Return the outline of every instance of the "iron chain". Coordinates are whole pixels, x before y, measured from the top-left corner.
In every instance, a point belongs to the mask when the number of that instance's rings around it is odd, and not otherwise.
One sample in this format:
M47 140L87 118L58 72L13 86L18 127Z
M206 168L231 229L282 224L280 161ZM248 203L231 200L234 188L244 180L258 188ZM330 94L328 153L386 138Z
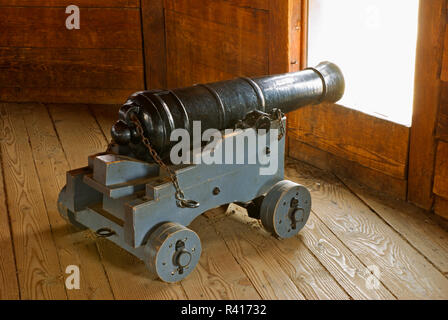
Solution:
M131 115L131 121L135 124L138 135L141 137L143 143L148 150L151 156L157 164L168 172L171 181L176 191L175 194L178 206L184 208L195 208L199 207L199 202L193 200L189 200L185 199L185 196L179 185L178 179L176 173L168 166L164 162L157 152L151 145L149 139L145 136L143 128L138 118L134 115Z
M286 132L283 121L284 113L279 109L274 109L272 112L272 116L270 117L274 119L272 120L277 120L280 122L280 126L279 131L278 140L281 140L285 134Z

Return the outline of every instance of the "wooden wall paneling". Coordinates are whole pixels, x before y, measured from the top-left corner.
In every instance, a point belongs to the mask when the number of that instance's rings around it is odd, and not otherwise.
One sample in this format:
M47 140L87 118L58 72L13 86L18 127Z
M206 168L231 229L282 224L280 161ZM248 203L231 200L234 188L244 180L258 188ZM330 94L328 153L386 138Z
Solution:
M291 59L290 29L292 16L291 6L293 1L289 0L270 0L269 25L269 73L272 74L284 73L290 71Z
M221 24L233 29L237 34L239 30L257 33L267 33L266 27L267 21L267 14L270 12L262 7L257 7L255 2L251 7L245 6L236 1L216 0L204 0L200 2L196 0L165 0L165 9L178 14L185 15ZM201 29L197 28L198 33L200 33Z
M166 42L165 23L164 0L141 0L142 29L143 35L144 51L145 67L146 85L148 89L162 89L167 87L167 61Z
M448 200L448 143L446 142L440 141L437 148L435 169L434 174L434 184L433 189L434 193Z
M441 89L440 98L439 108L436 134L436 138L443 140L448 142L448 82L443 81L441 85ZM445 51L448 51L448 47L446 47ZM446 62L448 65L448 60Z
M432 193L436 143L434 135L437 123L437 115L439 104L441 62L446 20L446 0L434 0L432 1L420 1L418 42L417 47L414 101L413 121L410 136L409 168L408 179L408 200L413 203L425 209L430 209L433 204L433 197Z
M240 76L253 76L267 74L269 70L268 54L269 50L268 38L266 36L269 32L269 13L264 9L249 7L243 7L235 1L207 1L199 3L191 0L172 1L167 0L165 15L166 22L167 60L167 77L168 87L175 87L191 85L197 83L215 81L234 78Z
M358 163L332 154L298 140L291 136L289 142L291 147L288 154L293 158L297 159L314 166L331 172L340 177L349 177L375 190L379 190L386 194L405 201L407 193L407 181L403 179L399 179L364 166Z
M448 24L446 27L445 25L444 40L442 62L441 77L440 77L442 81L448 81L448 34L447 29L448 31Z
M80 30L68 30L65 26L66 15L65 8L68 1L59 0L47 1L18 1L0 1L0 68L2 72L0 76L0 100L26 102L31 101L50 102L115 103L121 103L132 93L144 88L142 42L140 16L140 5L138 0L101 2L89 0L83 0L79 3L81 24Z
M68 16L64 8L44 7L2 7L0 11L0 46L5 47L78 48L101 48L142 49L139 8L83 8L80 13L80 30L68 30L65 26L65 21Z
M307 19L307 8L308 0L296 0L294 1L288 1L289 4L288 9L288 17L287 21L289 21L288 26L289 33L288 34L288 47L289 54L288 69L281 72L297 72L304 68L304 63L303 54L305 49L306 43L304 35L306 31ZM285 136L285 155L289 154L290 143L288 135ZM271 39L276 39L275 34L283 31L279 30L272 34L271 35ZM286 127L289 127L288 121L289 117L287 117ZM271 43L271 47L277 45L274 40L274 43ZM281 67L278 70L280 73ZM282 26L286 28L286 25Z
M116 89L136 89L141 87L143 76L143 65L140 51L136 50L110 49L96 49L62 48L32 48L0 47L0 87L37 88L93 88Z
M200 74L194 72L198 65L222 72L221 74L229 74L233 77L245 75L261 75L267 73L268 60L267 55L267 45L264 32L254 33L214 22L170 11L166 11L168 67L168 86L171 87L191 85L195 83L221 80L210 76L214 74L221 75L216 71L208 74L206 70ZM235 7L236 12L229 12L226 14L236 14L241 10L248 10ZM180 81L185 77L185 81Z
M288 135L292 138L350 161L356 162L364 166L396 178L405 179L408 147L409 128L344 107L331 104L320 104L322 105L305 107L294 114L289 120L289 130Z
M226 0L230 3L244 8L251 8L269 10L270 6L270 1L272 0Z
M242 76L254 76L287 72L299 68L300 64L302 11L301 12L302 1L279 0L269 1L241 1L207 0L200 3L192 0L165 0L165 19L167 50L168 86L183 86L201 82L215 81ZM291 59L290 49L294 48ZM296 63L291 68L291 61Z
M300 64L302 69L307 67L308 55L308 32L309 10L309 0L301 0L301 16L300 33L301 41L300 39L301 47L301 57Z
M289 51L290 57L288 72L294 72L299 71L304 68L302 64L303 44L303 30L304 22L303 20L304 18L302 10L303 10L303 3L308 2L305 0L301 0L299 1L291 1L289 7L289 39Z

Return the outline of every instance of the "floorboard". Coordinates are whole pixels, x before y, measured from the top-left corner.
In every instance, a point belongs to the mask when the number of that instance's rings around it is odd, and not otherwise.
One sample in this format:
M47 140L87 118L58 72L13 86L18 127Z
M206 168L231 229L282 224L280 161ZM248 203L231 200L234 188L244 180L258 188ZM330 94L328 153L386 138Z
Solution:
M214 217L213 213L221 209L220 208L207 212L206 216L210 218L219 236L223 238L227 246L232 254L244 271L263 299L284 299L305 300L304 296L296 286L291 278L284 271L279 264L276 258L269 249L265 250L266 247L264 239L258 234L253 232L248 232L248 227L246 223L242 223L226 217Z
M46 107L41 104L30 104L22 107L25 122L45 202L54 238L57 246L62 268L64 271L67 266L74 265L78 266L80 270L80 290L67 290L69 299L113 299L113 295L94 240L89 231L80 232L64 220L60 215L57 208L57 201L59 193L66 183L66 172L70 167L61 146Z
M121 106L117 105L89 105L90 110L95 118L107 141L111 141L111 128L114 123L118 120L118 111Z
M358 257L346 247L338 237L312 212L306 226L301 232L298 237L319 260L333 276L349 295L352 299L359 300L392 300L397 298L369 271L366 265L362 263ZM374 286L375 282L379 286Z
M373 212L364 203L333 176L305 164L290 160L286 175L309 188L312 194L313 203L312 210L327 227L373 272L377 271L379 280L399 299L445 299L448 295L448 279L396 232Z
M28 141L28 134L23 120L19 112L21 105L3 104L0 107L2 135L1 140L2 157L8 206L11 222L20 289L22 299L67 299L64 283L64 274L61 269L56 246L53 237L38 177L33 160L33 154Z
M0 300L5 299L19 299L20 295L19 291L15 260L9 220L9 213L7 207L6 190L4 184L4 179L1 158L1 147L0 150ZM5 135L1 130L0 126L0 142Z
M355 182L348 179L342 179L344 183L380 217L426 258L440 271L445 274L448 274L448 233L445 228L441 227L440 221L432 214L426 212L410 204L388 198L376 192L369 190Z
M194 220L190 226L200 237L203 250L199 263L194 272L188 277L182 281L182 285L186 292L189 299L231 299L256 300L261 299L261 297L238 263L234 260L223 239L217 235L211 223L205 217L201 216Z
M274 238L262 228L259 222L248 217L245 209L235 205L231 205L226 213L220 208L211 211L206 214L213 222L220 234L226 241L231 249L233 256L245 270L265 299L280 299L282 294L292 295L285 290L295 291L292 286L293 283L306 300L325 300L334 299L343 300L350 299L349 295L342 289L338 283L321 264L309 251L298 238L279 240ZM277 288L285 288L284 292L277 293ZM283 282L279 287L278 280Z

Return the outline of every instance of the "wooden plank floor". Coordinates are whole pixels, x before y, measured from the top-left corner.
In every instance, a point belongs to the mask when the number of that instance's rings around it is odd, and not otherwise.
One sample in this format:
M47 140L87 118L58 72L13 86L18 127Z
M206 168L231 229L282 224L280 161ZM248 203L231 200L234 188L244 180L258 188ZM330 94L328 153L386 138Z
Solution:
M87 156L105 150L110 137L109 130L117 115L117 106L18 104L0 103L0 299L296 299L448 299L448 230L447 223L410 205L374 194L352 181L335 176L291 159L287 159L286 177L306 186L311 190L313 201L312 212L309 222L297 237L281 241L272 237L261 227L259 222L249 218L241 207L233 205L225 212L221 209L212 210L195 220L191 227L201 236L203 251L199 265L188 278L178 284L167 284L151 278L142 262L106 240L98 239L89 231L79 231L65 222L58 214L56 204L58 193L65 183L65 171L87 165ZM65 285L66 269L70 265L80 266L81 286L79 290L68 290Z

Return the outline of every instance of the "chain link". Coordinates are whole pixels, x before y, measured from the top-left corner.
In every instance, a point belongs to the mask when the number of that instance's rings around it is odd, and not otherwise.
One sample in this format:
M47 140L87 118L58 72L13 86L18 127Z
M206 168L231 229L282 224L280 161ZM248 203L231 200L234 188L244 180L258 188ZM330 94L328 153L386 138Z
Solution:
M285 129L283 120L284 114L280 109L274 109L272 112L272 116L273 120L277 120L280 122L280 126L279 131L278 140L281 140L285 134L286 133L286 129Z
M184 208L196 208L200 206L199 202L192 200L186 200L184 194L179 185L178 179L176 174L170 167L166 165L162 159L151 145L149 139L144 135L144 131L142 126L138 118L134 115L131 115L131 121L135 124L138 135L141 137L143 143L148 150L151 156L154 160L159 166L167 171L170 177L170 179L176 191L175 196L177 200L177 206Z

